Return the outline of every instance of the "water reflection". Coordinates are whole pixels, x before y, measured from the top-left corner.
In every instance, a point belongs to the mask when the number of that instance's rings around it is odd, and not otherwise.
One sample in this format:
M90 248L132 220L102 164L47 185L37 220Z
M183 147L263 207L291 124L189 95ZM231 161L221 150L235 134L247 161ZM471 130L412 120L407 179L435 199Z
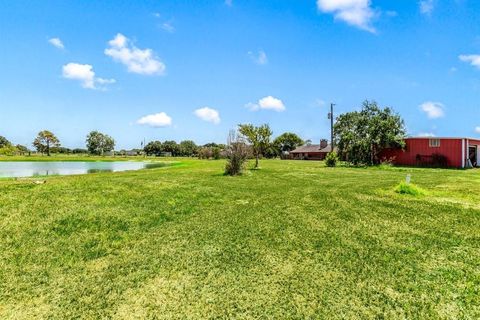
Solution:
M158 162L154 163L145 163L145 168L148 169L158 168L170 166L172 164L167 163Z
M106 172L115 172L111 169L88 169L87 172L89 174L95 173Z
M153 162L114 161L106 162L99 161L97 162L73 162L57 161L45 162L41 161L21 162L0 162L0 178L11 177L26 177L41 176L64 175L87 174L106 172L113 172L133 170L159 168L171 165L169 163Z

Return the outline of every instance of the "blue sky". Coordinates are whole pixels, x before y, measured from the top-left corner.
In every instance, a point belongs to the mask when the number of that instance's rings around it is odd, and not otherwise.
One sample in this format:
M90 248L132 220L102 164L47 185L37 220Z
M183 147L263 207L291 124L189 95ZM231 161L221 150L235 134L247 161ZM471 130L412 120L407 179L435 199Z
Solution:
M138 147L142 140L192 139L199 143L225 142L228 131L240 123L270 123L275 135L287 131L297 132L302 138L316 141L329 135L328 104L335 101L338 113L358 109L364 99L373 99L383 106L390 106L404 116L410 135L463 136L480 137L480 2L471 0L383 0L291 0L119 1L11 1L0 1L0 133L16 143L30 145L36 133L43 129L54 131L66 147L83 147L86 133L97 129L113 136L117 142L117 149Z

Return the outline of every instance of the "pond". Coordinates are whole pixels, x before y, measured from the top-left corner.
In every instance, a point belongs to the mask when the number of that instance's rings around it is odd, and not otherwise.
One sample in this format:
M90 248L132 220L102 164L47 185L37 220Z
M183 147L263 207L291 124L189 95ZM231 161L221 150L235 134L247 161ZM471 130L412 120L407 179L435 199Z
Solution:
M67 161L29 161L14 162L6 161L4 162L0 161L0 178L9 178L30 177L39 176L62 175L72 175L93 173L102 172L113 172L144 169L168 166L169 164L165 163L122 161L97 161L93 162Z

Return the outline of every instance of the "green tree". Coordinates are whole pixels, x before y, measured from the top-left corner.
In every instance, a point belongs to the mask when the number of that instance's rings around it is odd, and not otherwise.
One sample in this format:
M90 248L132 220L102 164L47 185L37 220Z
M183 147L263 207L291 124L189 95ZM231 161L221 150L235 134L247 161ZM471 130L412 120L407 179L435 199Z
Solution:
M105 152L109 152L114 150L115 140L110 136L97 131L92 131L87 135L86 140L86 146L90 154L101 155Z
M272 133L270 127L266 124L257 127L250 124L239 124L239 130L240 134L244 136L248 141L251 145L255 159L255 168L258 168L259 164L259 159L262 154L266 151L270 144L270 140Z
M367 100L363 103L361 111L350 112L343 114L338 117L334 128L336 144L340 153L346 161L356 164L368 164L370 165L379 163L379 154L385 148L403 148L405 144L404 140L406 133L404 122L402 118L390 108L380 108L375 101L371 102Z
M168 152L172 154L172 156L178 156L179 154L179 145L174 141L165 141L162 145L163 152Z
M337 164L338 160L338 156L336 152L335 151L331 151L333 152L328 153L325 159L325 163L327 167L335 167Z
M72 153L75 154L86 154L89 152L87 151L89 150L80 148L76 148L72 150Z
M18 153L18 149L14 146L10 144L11 145L6 145L2 147L0 147L0 155L12 156Z
M289 152L304 144L304 142L297 134L289 132L286 132L276 138L273 142L273 146L275 150L278 155L282 155L285 152Z
M185 156L190 157L196 155L198 151L198 147L193 140L186 140L179 143L179 151L182 156Z
M52 147L58 147L60 146L60 142L58 138L51 132L46 130L42 130L44 131L39 132L32 145L36 148L37 152L44 153L45 153L49 156L51 155L50 152Z
M144 147L144 151L147 155L151 156L150 155L160 156L163 150L162 147L162 143L159 141L151 141Z
M10 146L11 144L11 142L9 140L2 136L0 136L0 148L7 147L5 146Z
M18 144L17 143L16 148L20 154L29 154L30 152L30 150L25 146Z

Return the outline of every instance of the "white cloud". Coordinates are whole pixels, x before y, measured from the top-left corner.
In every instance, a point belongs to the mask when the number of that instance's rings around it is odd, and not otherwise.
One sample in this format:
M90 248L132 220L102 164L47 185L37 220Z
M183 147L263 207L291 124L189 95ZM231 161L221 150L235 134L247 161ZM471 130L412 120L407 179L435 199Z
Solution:
M281 100L271 96L267 96L259 100L258 103L248 103L244 106L252 111L256 111L261 109L268 110L272 110L277 112L281 112L285 110L286 109L284 104Z
M137 120L137 124L143 125L147 125L153 127L159 128L160 127L166 127L171 125L172 123L172 118L169 116L164 112L160 112L160 113L153 114L145 116Z
M353 26L371 32L375 32L375 29L371 25L371 20L375 17L375 13L371 6L371 0L317 0L317 6L319 10L325 13L330 13L334 15L335 19L341 20Z
M434 0L423 0L419 2L420 13L427 15L431 15L431 14L433 11L435 6L434 5Z
M214 123L215 124L219 124L221 120L220 117L219 113L217 110L207 107L206 107L198 109L194 111L194 113L197 117L205 121Z
M264 65L268 63L268 59L266 54L263 50L259 50L257 54L254 53L250 51L249 50L248 54L252 60L253 61L257 64L262 65Z
M165 22L161 24L161 28L165 31L170 33L174 33L175 31L175 27L173 26L171 22Z
M461 61L469 63L473 66L479 68L480 68L480 55L475 55L471 54L473 55L460 55L459 58Z
M114 79L95 78L95 82L102 85L108 84L112 84L116 82L116 80Z
M116 61L126 65L129 72L146 75L152 75L157 74L161 75L165 73L166 65L159 60L151 49L146 49L142 50L134 46L128 38L119 33L111 40L109 42L110 47L103 52L108 56L112 57L114 61Z
M480 134L480 126L478 126L475 128L475 132L479 134Z
M435 137L436 135L434 133L428 132L421 132L417 135L420 137Z
M57 38L52 38L48 40L49 43L59 49L63 49L65 48L63 42L62 43L61 39Z
M250 103L245 104L245 106L244 107L252 111L256 111L259 110L259 106L258 104L249 102Z
M433 119L440 118L444 116L444 106L442 103L429 101L424 103L419 106L420 110L426 113L428 118Z
M62 73L63 77L67 79L76 80L80 81L83 88L92 89L106 89L103 87L97 87L96 84L105 85L115 83L115 79L106 79L95 77L95 73L92 66L87 64L69 63L62 67Z

